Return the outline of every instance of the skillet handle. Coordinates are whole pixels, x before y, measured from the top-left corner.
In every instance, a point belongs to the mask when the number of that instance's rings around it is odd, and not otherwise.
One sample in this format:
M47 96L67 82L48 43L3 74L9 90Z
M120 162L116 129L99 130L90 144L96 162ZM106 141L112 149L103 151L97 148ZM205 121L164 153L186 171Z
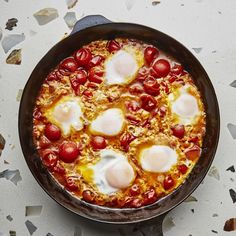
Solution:
M101 15L90 15L83 17L83 18L76 22L70 35L71 35L79 31L87 28L92 26L104 24L111 23L113 22L109 20L108 19Z
M167 214L168 213L165 213L153 219L143 222L136 224L135 229L135 230L139 231L142 235L155 236L164 236L162 226L164 219Z

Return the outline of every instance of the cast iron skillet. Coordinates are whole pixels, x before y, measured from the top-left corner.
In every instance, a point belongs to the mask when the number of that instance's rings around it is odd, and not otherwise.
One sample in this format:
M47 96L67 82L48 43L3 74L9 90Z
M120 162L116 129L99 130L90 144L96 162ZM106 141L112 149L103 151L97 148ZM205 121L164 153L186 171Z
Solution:
M19 111L19 133L21 145L25 159L31 171L35 178L41 186L53 199L66 208L79 215L96 221L117 224L122 224L140 222L157 217L161 223L166 213L175 207L188 197L201 182L206 174L213 160L218 143L220 127L220 120L218 104L214 89L207 74L201 65L188 49L171 37L154 29L140 25L128 23L113 23L101 16L88 16L77 22L70 36L61 41L57 44L42 58L33 71L24 89ZM32 113L36 98L41 85L47 75L61 60L70 55L77 49L86 44L92 41L100 39L112 39L117 37L134 38L151 44L172 56L183 65L186 70L191 74L195 82L201 93L207 114L206 121L206 134L204 139L201 157L186 181L173 192L169 195L161 199L154 204L137 209L114 209L92 205L74 197L55 181L47 170L42 164L37 151L34 146L32 138ZM161 225L160 227L160 235L162 235Z

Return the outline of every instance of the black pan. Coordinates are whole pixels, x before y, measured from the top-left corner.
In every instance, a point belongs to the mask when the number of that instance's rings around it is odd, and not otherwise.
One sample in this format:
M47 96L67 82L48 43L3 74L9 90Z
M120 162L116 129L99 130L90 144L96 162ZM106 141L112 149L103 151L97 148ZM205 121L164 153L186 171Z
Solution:
M41 186L53 199L66 208L75 213L81 216L97 221L116 224L124 224L144 221L156 217L162 222L165 214L178 205L192 193L201 182L206 174L213 160L218 143L220 127L220 120L218 104L214 89L208 76L199 62L188 49L174 39L167 35L154 29L140 25L128 23L113 23L101 16L88 16L77 22L70 36L61 41L57 44L42 58L33 71L24 89L20 105L19 114L19 133L21 145L25 159L33 175ZM170 55L182 64L187 71L191 74L197 86L201 93L206 112L206 134L204 138L202 152L200 159L185 182L169 195L159 200L154 204L136 209L114 209L92 205L74 197L55 181L49 172L42 164L37 151L33 143L32 134L32 112L38 92L46 76L61 60L70 55L76 50L92 41L100 39L112 39L117 37L134 38L151 44ZM160 236L162 230L160 226Z

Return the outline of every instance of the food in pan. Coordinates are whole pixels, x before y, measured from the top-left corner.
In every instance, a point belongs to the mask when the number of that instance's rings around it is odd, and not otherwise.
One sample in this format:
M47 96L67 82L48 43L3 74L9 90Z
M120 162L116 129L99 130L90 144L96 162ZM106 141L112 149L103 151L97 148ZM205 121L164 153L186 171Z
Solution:
M170 193L183 183L200 157L206 122L204 107L200 94L190 74L183 68L181 64L152 45L137 40L117 38L113 40L101 40L92 42L77 50L74 54L60 62L58 66L49 73L42 85L36 102L33 114L33 139L43 164L51 173L57 181L75 196L87 202L98 205L116 208L136 208L151 204Z

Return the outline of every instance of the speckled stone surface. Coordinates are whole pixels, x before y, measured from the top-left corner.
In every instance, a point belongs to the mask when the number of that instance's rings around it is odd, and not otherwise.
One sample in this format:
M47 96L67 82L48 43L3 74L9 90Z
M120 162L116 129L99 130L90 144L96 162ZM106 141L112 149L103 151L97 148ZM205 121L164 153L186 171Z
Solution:
M183 203L167 215L163 224L165 236L186 236L235 235L236 231L228 232L223 230L226 221L232 218L236 218L236 174L235 170L236 164L236 104L235 72L236 64L236 13L236 0L216 1L204 0L163 0L159 1L143 0L122 0L118 1L102 0L97 1L93 0L68 1L62 0L43 0L39 1L31 0L0 0L0 44L0 133L6 141L5 148L0 143L0 236L10 235L25 236L29 235L40 236L98 236L119 235L123 236L156 235L155 225L150 225L141 229L133 226L123 227L100 224L83 219L65 210L52 200L37 184L26 165L19 143L17 125L19 103L22 90L31 72L39 60L53 45L64 37L66 33L70 33L70 29L64 18L67 12L75 12L76 20L91 14L101 14L113 21L120 22L131 22L147 25L168 34L184 44L199 60L206 70L215 88L221 110L221 135L219 145L213 165L204 181L197 189L189 200ZM21 65L7 64L6 60L13 50L19 50L21 54ZM50 10L42 12L48 17L39 22L40 16L35 18L35 14L46 8ZM13 18L18 19L17 24L5 30L6 23ZM4 47L7 40L7 49L11 47L8 52ZM69 26L75 21L69 19Z

